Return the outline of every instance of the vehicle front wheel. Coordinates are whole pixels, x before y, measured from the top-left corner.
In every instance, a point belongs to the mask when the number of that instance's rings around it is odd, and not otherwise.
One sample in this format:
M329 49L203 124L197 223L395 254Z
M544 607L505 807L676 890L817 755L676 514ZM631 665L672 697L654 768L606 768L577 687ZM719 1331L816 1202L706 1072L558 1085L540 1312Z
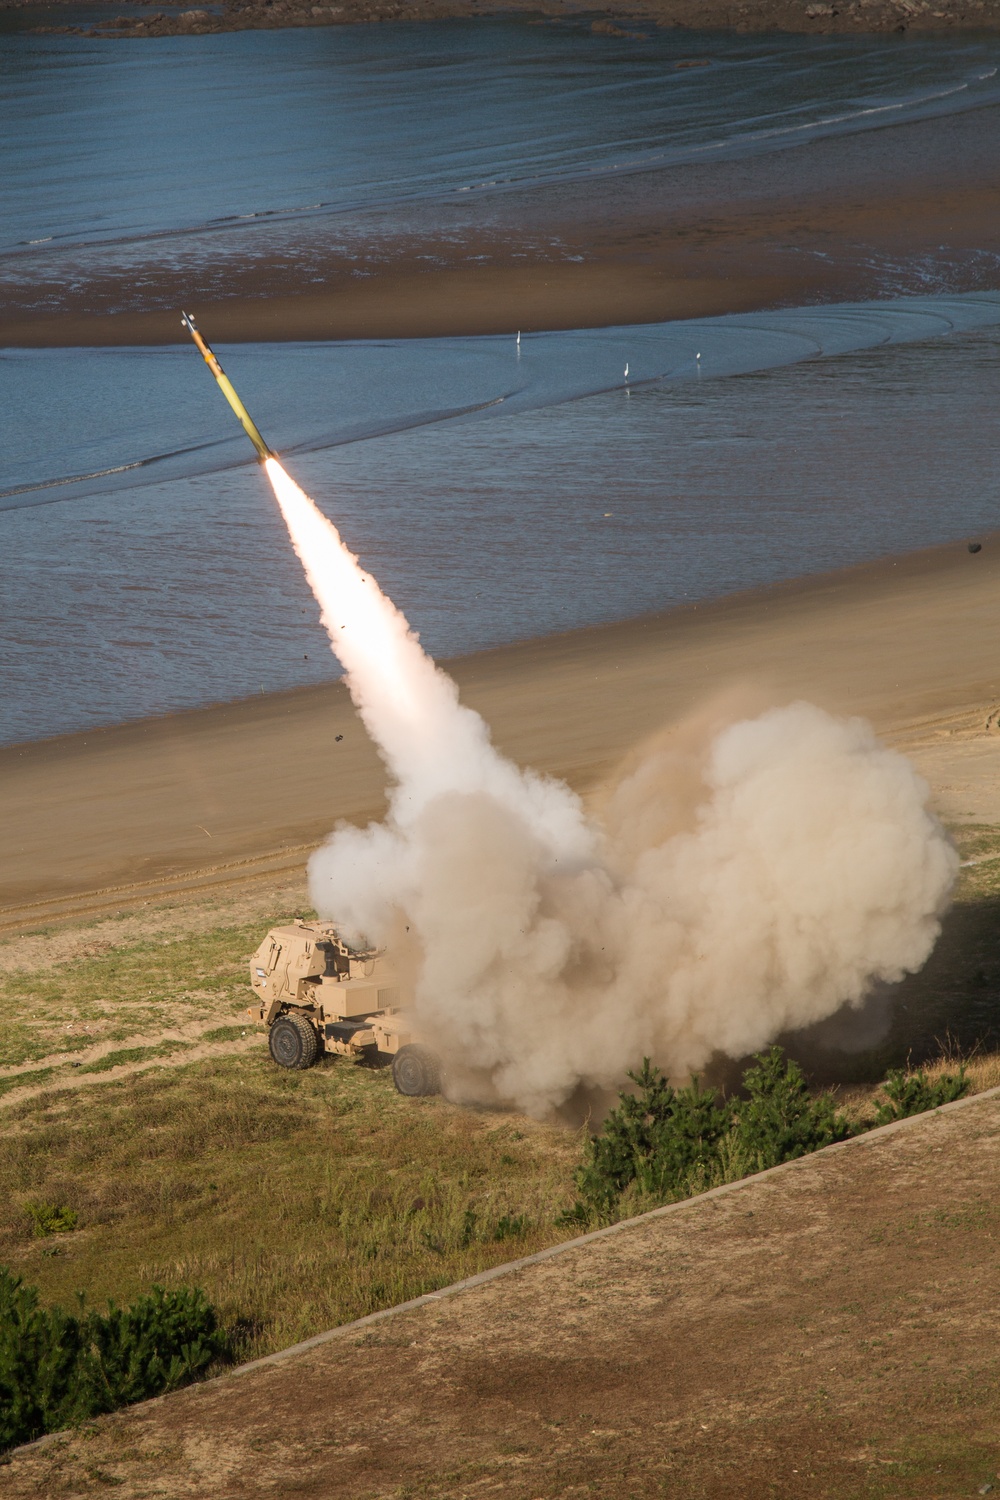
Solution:
M315 1063L319 1049L318 1036L312 1023L302 1016L284 1015L274 1021L270 1028L268 1041L270 1053L274 1061L284 1068L306 1070Z
M435 1056L425 1047L415 1044L403 1046L395 1055L392 1064L392 1075L396 1090L405 1096L416 1097L438 1094L441 1088L440 1066Z

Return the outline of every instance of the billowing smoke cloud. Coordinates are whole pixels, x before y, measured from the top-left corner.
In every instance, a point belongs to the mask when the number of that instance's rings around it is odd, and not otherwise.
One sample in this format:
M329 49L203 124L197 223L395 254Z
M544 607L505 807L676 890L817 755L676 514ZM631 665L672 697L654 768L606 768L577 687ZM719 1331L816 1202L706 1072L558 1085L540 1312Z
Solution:
M880 745L862 720L843 721L802 702L735 720L721 709L642 748L609 786L590 815L565 784L519 770L495 751L480 717L458 703L456 686L428 659L402 617L344 547L335 530L275 463L271 479L355 702L393 777L387 819L364 830L341 826L310 863L314 905L354 937L389 943L412 966L420 1021L467 1089L484 1089L536 1113L560 1104L581 1084L614 1087L644 1054L676 1077L702 1068L715 1052L737 1057L861 1000L875 980L896 980L927 960L957 871L957 855L927 807L927 788L904 758Z

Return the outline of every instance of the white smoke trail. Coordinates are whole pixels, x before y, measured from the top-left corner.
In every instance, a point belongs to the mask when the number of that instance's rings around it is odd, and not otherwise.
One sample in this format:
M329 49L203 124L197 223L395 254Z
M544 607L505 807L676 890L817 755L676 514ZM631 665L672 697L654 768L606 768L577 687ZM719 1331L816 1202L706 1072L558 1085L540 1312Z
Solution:
M702 1067L715 1052L737 1057L862 999L875 979L895 980L923 965L933 946L958 859L927 805L927 788L903 757L883 748L862 720L839 721L808 703L773 709L691 742L679 763L677 750L651 745L609 790L599 823L564 784L517 769L492 747L482 718L460 704L454 683L429 660L405 620L344 546L337 532L274 460L267 470L355 703L393 778L387 820L363 830L342 826L310 862L314 905L354 935L383 943L405 926L415 961L419 1022L452 1064L484 1079L502 1097L538 1113L564 1100L580 1082L613 1087L645 1053L675 1077Z
M320 608L332 649L346 670L348 684L359 713L394 778L393 822L407 827L433 797L447 791L487 790L511 810L530 810L542 835L563 849L588 850L591 836L580 816L579 803L567 787L521 771L492 750L488 729L480 716L459 703L456 685L427 656L405 619L342 542L338 532L273 458L265 465L295 549Z

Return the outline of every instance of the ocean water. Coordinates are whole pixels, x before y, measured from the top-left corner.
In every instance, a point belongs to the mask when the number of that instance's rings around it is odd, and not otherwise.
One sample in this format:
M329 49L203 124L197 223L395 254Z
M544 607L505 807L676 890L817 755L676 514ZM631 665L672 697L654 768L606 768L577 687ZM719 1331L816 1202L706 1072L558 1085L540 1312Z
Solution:
M1000 395L1000 300L981 307L987 326L924 337L725 375L690 375L610 390L516 410L502 402L466 416L427 421L292 454L287 467L316 499L438 657L641 613L940 541L965 539L1000 525L1000 483L992 439ZM8 496L0 520L4 565L0 573L0 739L7 743L335 677L339 673L261 471L252 463L136 487L126 474L96 480L103 493L74 493L72 485ZM278 410L267 410L268 371L294 367L298 350L269 346L239 352L258 372L257 413L266 436L280 448ZM180 362L181 350L87 353L106 361L140 407L152 361ZM228 410L193 350L186 366L208 431L230 425ZM351 354L373 355L369 346L307 347L312 359L342 360L341 385L351 383ZM516 378L517 351L496 341L470 341L507 360ZM43 370L50 355L35 352L12 357ZM523 342L520 367L531 360L531 342ZM419 374L418 348L404 347ZM72 465L76 447L58 457Z
M477 22L310 28L186 38L108 41L8 34L0 54L0 277L37 278L51 298L53 282L156 262L204 268L361 233L369 243L377 210L380 235L402 232L416 209L462 207L485 222L508 189L602 177L783 151L810 141L977 109L1000 103L1000 38L741 37L648 29L638 41L593 35L585 22L532 25L523 18L486 18Z
M946 245L926 275L935 296L657 325L504 338L239 346L219 351L260 426L439 656L599 622L996 527L994 443L1000 293L987 255L979 295L949 296ZM496 222L523 186L593 183L595 212L615 175L661 170L710 192L704 163L805 162L810 141L870 143L870 161L892 160L893 125L974 115L987 146L1000 116L1000 38L758 38L652 31L637 41L594 36L584 23L533 26L523 18L459 24L330 28L113 43L6 32L0 50L0 285L37 286L37 305L54 308L95 275L112 274L155 304L159 269L185 264L199 288L240 259L288 252L304 267L315 249L408 233L416 221L458 234ZM338 673L260 472L191 344L160 349L0 350L0 742L10 743L333 677Z
M507 336L215 346L272 446L287 457L442 422L494 420L620 387L724 377L888 343L907 342L989 326L1000 321L1000 293L965 294L790 309L645 325ZM243 433L206 373L191 341L175 347L0 351L0 405L6 413L0 510L65 503L87 494L131 489L254 462ZM40 415L50 424L46 440L40 441Z

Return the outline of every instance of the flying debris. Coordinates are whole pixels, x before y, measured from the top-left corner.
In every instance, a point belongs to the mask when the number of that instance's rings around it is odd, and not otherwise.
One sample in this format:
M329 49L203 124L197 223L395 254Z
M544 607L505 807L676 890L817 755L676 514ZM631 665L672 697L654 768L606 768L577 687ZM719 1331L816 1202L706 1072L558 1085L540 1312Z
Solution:
M235 414L256 450L261 463L276 456L266 443L218 361L214 353L197 329L192 317L182 311L182 325L186 327Z

